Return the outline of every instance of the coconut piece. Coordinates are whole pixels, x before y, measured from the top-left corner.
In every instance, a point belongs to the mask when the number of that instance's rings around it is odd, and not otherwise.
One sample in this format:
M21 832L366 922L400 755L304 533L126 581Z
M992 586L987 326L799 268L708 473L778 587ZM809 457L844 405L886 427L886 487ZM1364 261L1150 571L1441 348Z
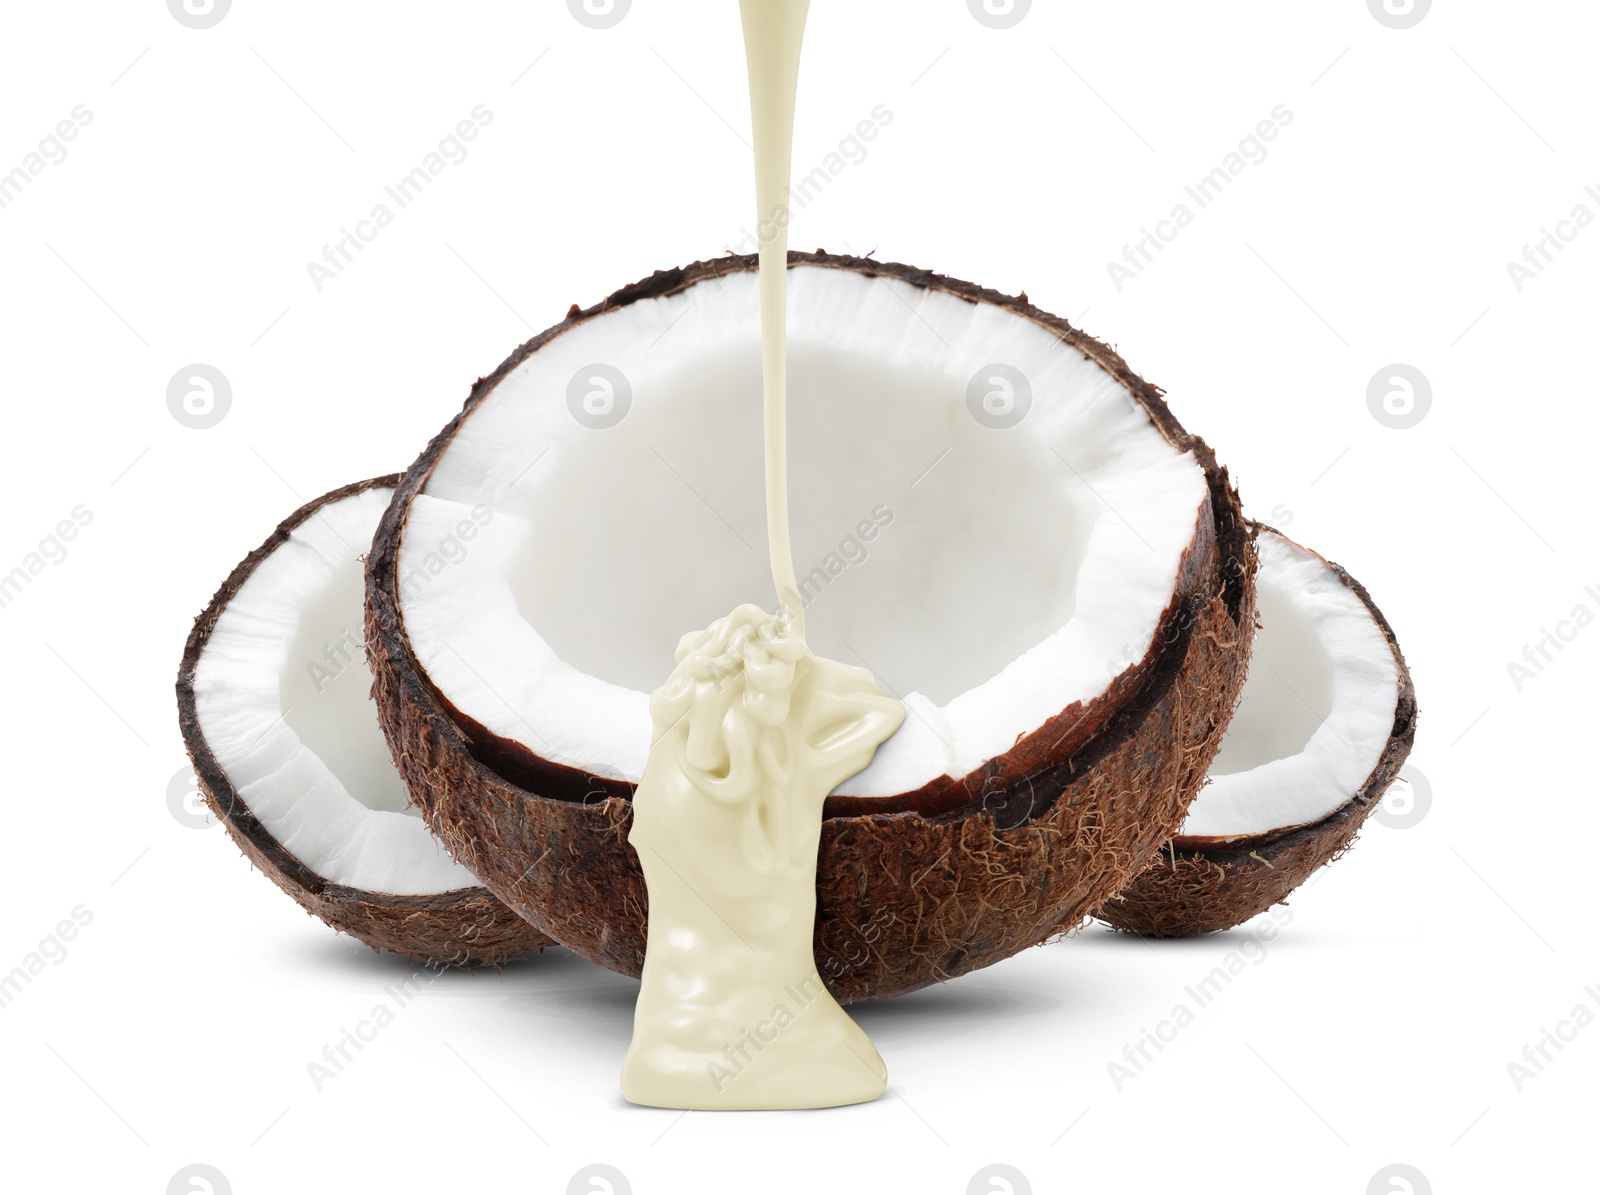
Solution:
M809 638L817 652L868 665L909 709L903 728L827 800L818 872L817 963L839 1000L907 992L1004 958L1100 905L1171 835L1209 764L1243 678L1253 609L1254 544L1224 470L1114 351L1027 302L924 271L864 259L791 253L789 285L791 478ZM729 257L654 275L537 335L473 390L464 409L404 476L369 557L367 637L381 719L408 785L433 827L496 894L570 948L634 976L643 961L645 891L627 836L630 796L649 747L648 690L667 674L680 635L762 590L758 329L754 257ZM829 572L848 540L871 518L880 528L856 576ZM1008 423L988 401L1006 388L1024 416Z
M362 560L398 478L391 476L344 486L300 508L234 570L197 620L187 640L177 685L180 725L197 779L209 806L250 860L309 912L374 947L432 963L497 964L548 946L551 941L497 900L443 850L411 807L376 720L361 637Z
M1338 566L1265 526L1259 527L1258 626L1248 680L1209 779L1168 848L1097 915L1118 929L1154 936L1183 936L1232 928L1282 901L1320 867L1342 855L1398 774L1414 741L1417 711L1414 687L1392 629L1363 587Z

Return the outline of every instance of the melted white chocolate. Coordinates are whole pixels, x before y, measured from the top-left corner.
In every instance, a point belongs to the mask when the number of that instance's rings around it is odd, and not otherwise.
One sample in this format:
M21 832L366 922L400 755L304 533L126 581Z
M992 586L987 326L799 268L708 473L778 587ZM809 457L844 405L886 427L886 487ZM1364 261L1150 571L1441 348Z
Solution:
M752 605L743 605L709 628L682 638L673 675L650 701L655 740L635 800L630 842L639 854L650 896L647 946L633 1040L622 1071L623 1094L634 1103L683 1108L784 1108L829 1106L873 1099L883 1092L887 1074L878 1052L822 985L813 957L816 865L824 798L835 785L863 767L904 718L902 705L879 691L867 671L814 656L790 625Z
M774 583L785 614L803 635L804 617L793 564L787 494L786 375L786 300L789 206L793 129L801 45L810 0L740 0L750 91L755 166L762 357L765 489L769 553Z
M866 670L814 656L807 646L790 545L786 469L786 299L788 196L799 55L809 0L741 0L750 83L757 184L767 518L772 570L781 610L774 616L749 603L679 643L673 675L651 698L653 743L634 801L630 843L639 855L650 900L646 952L631 1044L622 1071L622 1094L633 1103L675 1108L732 1109L824 1107L873 1100L885 1090L887 1071L877 1049L824 988L813 955L817 857L824 799L835 786L867 765L904 718L904 706L879 690Z

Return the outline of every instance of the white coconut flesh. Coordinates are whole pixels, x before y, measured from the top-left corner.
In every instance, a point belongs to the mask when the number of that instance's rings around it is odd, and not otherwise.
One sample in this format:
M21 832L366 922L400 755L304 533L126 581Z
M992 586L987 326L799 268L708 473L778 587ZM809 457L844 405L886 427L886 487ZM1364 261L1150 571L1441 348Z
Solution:
M323 879L358 889L397 895L423 895L477 887L478 881L445 853L407 803L406 787L394 767L369 694L371 679L362 648L363 556L391 496L391 489L375 488L326 504L256 567L218 617L195 669L195 706L201 734L246 807L290 854Z
M1260 622L1241 699L1204 786L1180 830L1180 838L1238 840L1313 824L1353 799L1376 767L1393 731L1401 680L1390 645L1369 608L1321 557L1268 530L1259 537L1260 564L1257 576L1257 603Z
M1006 309L847 270L803 265L789 269L789 453L794 556L807 608L807 639L816 653L869 668L910 713L870 766L835 791L885 797L973 771L1076 701L1089 702L1149 650L1207 496L1205 475L1192 453L1175 450L1119 381L1042 327ZM638 782L651 740L647 695L669 676L678 639L752 599L774 609L764 528L757 278L752 270L607 312L559 334L509 373L456 432L410 511L396 564L408 641L429 678L461 713L538 756L597 776ZM1014 427L989 427L968 409L969 382L1006 376L998 362L1026 378L1032 405ZM621 393L611 369L626 379L630 409L613 427L588 427L569 407L569 387L603 413L608 392ZM1005 382L983 382L996 409L1005 410Z

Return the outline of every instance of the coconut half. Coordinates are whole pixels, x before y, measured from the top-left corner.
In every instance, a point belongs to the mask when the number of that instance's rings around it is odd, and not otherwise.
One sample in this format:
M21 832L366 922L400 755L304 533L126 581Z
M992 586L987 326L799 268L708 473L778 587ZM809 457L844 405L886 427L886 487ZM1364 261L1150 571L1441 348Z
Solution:
M248 857L309 912L374 947L433 963L496 964L550 945L550 941L493 897L468 870L450 858L409 803L375 716L361 634L364 556L398 478L392 476L343 487L300 508L234 570L193 626L184 652L177 687L181 731L207 803Z
M1257 581L1259 624L1247 681L1209 778L1168 849L1098 914L1116 928L1154 936L1181 936L1230 928L1282 901L1317 869L1344 853L1403 765L1414 741L1417 711L1414 687L1392 629L1362 586L1336 565L1263 525L1258 538L1260 564Z
M817 958L840 1000L908 991L1006 957L1114 893L1176 827L1207 767L1244 676L1255 552L1224 470L1112 350L1026 302L918 269L820 253L789 255L789 447L795 551L812 648L869 670L908 707L903 728L828 798L819 864ZM654 275L536 336L472 391L465 407L404 477L376 538L368 570L368 640L383 725L415 798L444 840L501 898L576 952L634 975L643 960L645 891L626 833L630 798L651 745L647 694L669 674L679 636L770 590L765 559L756 259L732 256Z

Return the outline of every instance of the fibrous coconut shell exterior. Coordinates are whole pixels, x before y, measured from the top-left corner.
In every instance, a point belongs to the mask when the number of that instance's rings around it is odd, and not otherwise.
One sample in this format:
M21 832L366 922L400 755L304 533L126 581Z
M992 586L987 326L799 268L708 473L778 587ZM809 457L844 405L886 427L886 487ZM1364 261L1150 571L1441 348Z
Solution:
M1383 633L1394 658L1399 682L1393 729L1376 766L1350 800L1316 823L1283 832L1216 846L1178 838L1095 915L1116 929L1147 936L1180 937L1224 930L1240 924L1283 901L1321 867L1341 857L1352 846L1363 824L1402 768L1415 740L1417 707L1414 684L1392 628L1366 590L1339 565L1323 561L1364 604Z
M235 568L194 623L185 646L176 687L180 727L201 790L210 809L251 862L310 914L375 948L433 965L500 965L554 943L481 886L425 895L397 895L354 888L324 880L289 853L247 807L206 743L196 710L194 679L199 660L220 615L260 563L289 539L291 533L324 506L373 488L393 488L400 478L395 475L349 484L299 508Z
M825 811L818 865L815 954L823 979L841 1002L901 994L989 965L1043 940L1065 922L1079 922L1136 874L1176 829L1210 767L1245 677L1254 616L1255 544L1234 490L1208 446L1179 426L1157 390L1136 376L1113 350L1026 301L911 267L819 253L790 253L794 263L880 275L1006 309L1045 328L1116 377L1175 449L1193 452L1208 479L1208 498L1149 654L1123 672L1099 699L1069 708L971 776L945 779L897 799L830 798ZM408 512L453 436L495 386L532 353L569 329L619 307L757 266L756 257L730 256L652 275L532 338L472 390L464 408L403 477L369 555L366 634L381 721L414 800L450 849L502 899L557 940L601 965L637 977L643 962L648 900L637 858L628 843L631 785L592 778L490 734L450 705L425 676L410 648L400 610L396 559Z

